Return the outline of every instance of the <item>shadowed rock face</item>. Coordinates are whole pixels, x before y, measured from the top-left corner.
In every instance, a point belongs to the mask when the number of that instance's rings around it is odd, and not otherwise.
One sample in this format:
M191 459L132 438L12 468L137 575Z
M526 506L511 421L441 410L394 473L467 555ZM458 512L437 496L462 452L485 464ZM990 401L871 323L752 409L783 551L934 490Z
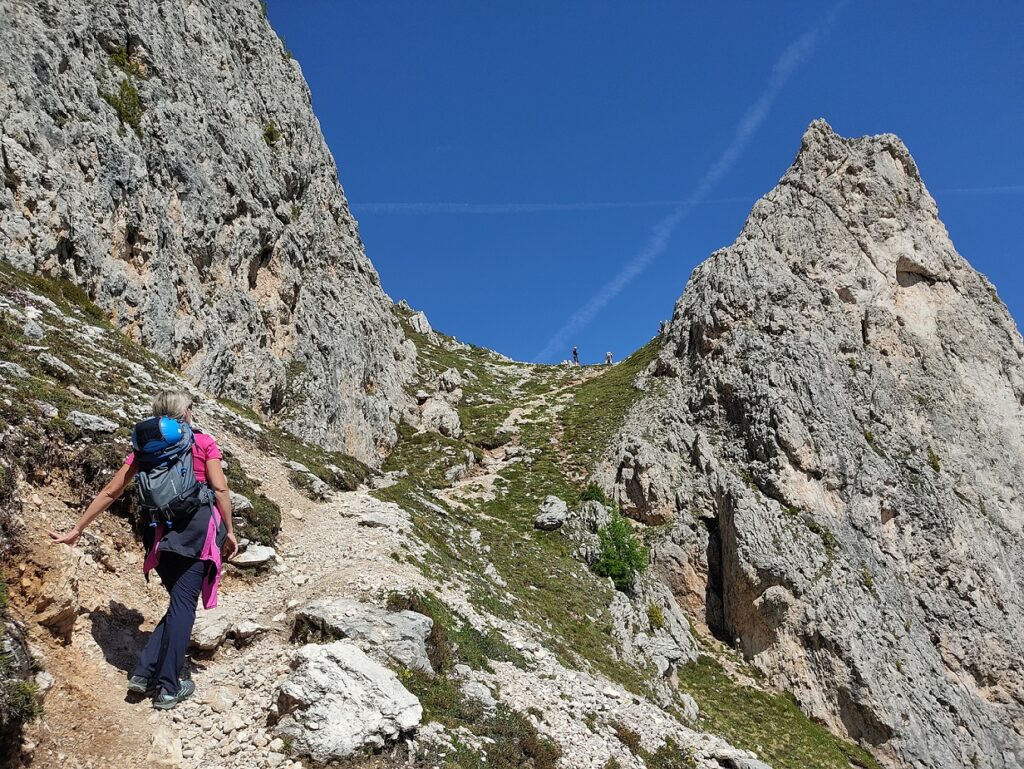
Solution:
M647 394L631 412L604 473L626 511L642 521L670 521L654 553L656 571L711 632L734 642L777 684L792 691L805 711L870 747L890 765L934 768L1024 766L1024 611L1021 495L1024 491L1024 350L1019 333L990 283L955 252L906 147L893 135L844 140L820 120L807 129L798 157L775 189L755 205L738 240L697 267L677 305L661 354L646 376Z
M0 140L4 184L0 191L0 254L19 268L66 276L87 289L113 320L152 350L178 365L202 388L253 405L285 422L299 436L372 462L397 438L392 422L404 404L403 384L414 364L377 275L367 258L312 109L303 74L274 34L255 0L182 3L61 2L1 3L0 16L5 39L0 55Z

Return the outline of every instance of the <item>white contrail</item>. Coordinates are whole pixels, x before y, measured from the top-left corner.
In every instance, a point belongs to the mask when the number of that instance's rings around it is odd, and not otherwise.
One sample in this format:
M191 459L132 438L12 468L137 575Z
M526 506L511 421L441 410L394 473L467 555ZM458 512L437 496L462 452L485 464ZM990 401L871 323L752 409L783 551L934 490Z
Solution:
M647 267L649 263L666 249L674 231L691 210L703 201L710 190L733 166L767 116L774 101L797 67L809 57L820 39L831 26L845 3L845 0L834 7L820 24L802 35L785 49L774 64L767 88L748 110L738 124L732 141L698 181L693 191L674 210L655 225L642 249L592 298L574 313L537 354L533 360L541 361L564 349L570 336L587 326L600 311Z
M648 200L644 201L627 201L544 203L538 202L504 203L430 202L402 202L350 203L354 212L361 216L367 214L397 214L401 215L444 214L513 214L586 211L616 209L677 207L683 204L684 200ZM701 203L727 203L753 201L753 196L736 196L727 198L707 199Z
M380 214L411 215L449 214L486 215L490 214L499 215L628 209L680 207L689 202L693 205L729 203L753 203L759 195L753 194L703 199L698 201L686 200L603 201L593 202L520 202L498 203L440 202L381 202L359 203L350 201L350 206L359 216ZM1015 194L1024 192L1024 185L937 189L932 191L936 194Z

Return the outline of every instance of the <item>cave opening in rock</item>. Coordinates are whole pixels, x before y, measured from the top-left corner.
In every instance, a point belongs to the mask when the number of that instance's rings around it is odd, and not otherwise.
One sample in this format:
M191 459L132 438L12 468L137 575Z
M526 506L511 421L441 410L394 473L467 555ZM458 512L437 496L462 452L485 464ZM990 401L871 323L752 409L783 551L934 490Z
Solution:
M722 544L718 519L704 519L708 534L708 542L706 551L707 571L707 582L705 596L705 619L709 630L715 638L726 643L731 643L731 635L728 630L725 618Z

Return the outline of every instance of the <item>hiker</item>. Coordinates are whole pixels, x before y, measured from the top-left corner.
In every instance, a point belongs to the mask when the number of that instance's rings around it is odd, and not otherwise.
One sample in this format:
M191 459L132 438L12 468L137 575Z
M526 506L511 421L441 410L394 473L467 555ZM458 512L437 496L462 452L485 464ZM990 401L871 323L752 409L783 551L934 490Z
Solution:
M579 357L578 350L576 346L574 346L572 351L572 355L573 365L577 367L580 365L579 361Z
M605 364L611 366L613 361L613 357L611 352L606 352L605 360Z
M192 680L179 680L195 619L198 599L202 593L204 608L215 608L222 561L231 558L239 550L232 525L230 495L221 462L222 454L213 437L192 428L192 398L184 391L168 390L157 393L152 402L153 417L137 424L132 433L133 452L128 455L120 469L89 505L75 526L66 535L50 531L52 541L73 546L87 526L121 496L130 482L137 477L145 525L143 538L147 553L142 570L148 581L149 571L155 568L170 597L168 610L151 635L128 682L128 691L154 695L153 708L169 710L196 691Z

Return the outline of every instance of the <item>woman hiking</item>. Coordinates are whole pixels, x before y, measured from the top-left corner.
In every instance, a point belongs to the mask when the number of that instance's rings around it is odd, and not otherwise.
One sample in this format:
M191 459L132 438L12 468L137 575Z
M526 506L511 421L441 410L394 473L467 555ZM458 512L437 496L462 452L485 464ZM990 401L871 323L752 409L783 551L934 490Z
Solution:
M129 692L154 693L153 707L169 710L196 691L192 680L179 680L201 593L205 609L216 607L222 560L230 559L238 550L232 524L230 496L221 461L223 456L213 437L192 429L192 400L186 391L168 390L157 393L152 402L153 418L136 424L132 436L133 451L67 534L49 532L53 542L74 545L86 527L115 501L137 475L144 517L148 518L143 537L147 552L143 568L147 581L149 571L155 568L170 597L168 610L151 635L128 682Z

